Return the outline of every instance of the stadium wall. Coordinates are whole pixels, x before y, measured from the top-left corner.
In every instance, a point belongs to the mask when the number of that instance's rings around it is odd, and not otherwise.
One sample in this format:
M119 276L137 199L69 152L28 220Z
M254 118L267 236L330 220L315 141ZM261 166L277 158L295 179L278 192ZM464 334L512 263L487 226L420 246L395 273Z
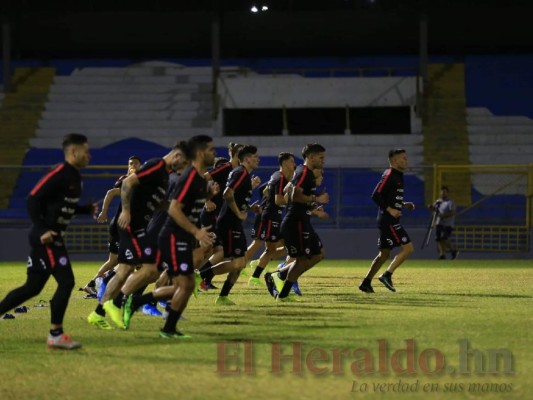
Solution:
M378 233L377 229L345 229L341 230L329 229L316 229L323 242L327 259L368 259L370 265L370 260L376 256L377 250L376 242ZM29 247L27 238L28 230L23 228L1 228L0 233L0 261L25 261L28 255ZM425 229L411 229L407 226L407 230L416 248L411 259L437 259L437 253L433 237L428 247L423 250L419 250L425 234ZM459 259L533 259L533 252L531 248L528 253L469 252L460 253ZM107 257L104 253L74 254L70 255L73 260L91 260L104 262Z

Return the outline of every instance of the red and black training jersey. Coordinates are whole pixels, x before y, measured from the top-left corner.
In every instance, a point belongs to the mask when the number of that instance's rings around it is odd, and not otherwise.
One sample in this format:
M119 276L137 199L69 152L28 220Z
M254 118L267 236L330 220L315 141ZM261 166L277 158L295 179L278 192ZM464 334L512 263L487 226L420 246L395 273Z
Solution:
M243 166L239 166L231 171L225 188L231 188L234 192L234 196L235 202L239 210L243 211L247 211L248 209L252 194L251 178L247 170ZM219 216L219 220L223 219L227 222L230 221L241 221L228 206L226 202L224 202L221 212Z
M136 173L139 183L133 189L130 206L131 212L131 220L130 225L132 230L146 228L148 223L159 204L165 199L165 195L168 184L168 171L164 160L160 158L156 158L146 161Z
M268 193L262 215L274 218L282 214L282 208L276 205L275 200L276 195L283 195L283 191L286 184L287 184L287 180L284 175L279 171L275 171L271 176L269 181L267 185Z
M395 224L399 223L399 218L395 218L386 211L387 207L390 207L401 211L403 206L404 190L403 173L398 170L393 168L386 169L380 179L372 194L372 200L379 206L378 215L378 222L386 224Z
M233 169L231 162L229 162L222 165L217 168L210 171L209 173L212 178L214 182L218 183L220 190L218 194L212 197L211 201L216 204L216 208L214 212L218 214L221 210L223 205L224 200L223 196L223 192L225 188L230 174Z
M192 224L199 227L200 214L206 201L207 187L207 182L194 167L189 167L180 177L174 190L171 195L171 199L174 200L183 205L182 211ZM188 234L185 230L176 223L172 217L168 216L165 225L165 229L170 229L175 232L182 232Z
M159 209L154 212L151 218L147 227L147 231L155 231L159 232L165 224L166 220L168 216L167 209ZM169 178L167 190L165 195L165 199L169 204L172 199L172 195L177 185L181 175L174 171L170 171L168 175Z
M315 177L312 170L310 170L306 165L299 165L296 169L292 181L293 186L303 190L303 194L307 196L316 195L316 184ZM313 206L308 204L290 201L287 210L286 218L293 218L301 220L309 220Z
M32 227L30 233L30 238L35 245L41 242L36 240L48 230L53 230L62 237L74 214L88 214L92 211L90 206L79 206L78 204L82 191L82 182L81 175L77 169L65 161L64 163L52 168L36 185L31 191L27 199L27 209L32 222Z

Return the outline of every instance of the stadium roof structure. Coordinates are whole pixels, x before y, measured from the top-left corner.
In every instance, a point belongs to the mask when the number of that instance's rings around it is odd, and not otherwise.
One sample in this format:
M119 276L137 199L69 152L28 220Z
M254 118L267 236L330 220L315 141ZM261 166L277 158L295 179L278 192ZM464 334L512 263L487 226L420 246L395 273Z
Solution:
M211 57L212 21L216 16L220 22L221 57L307 57L410 54L417 54L419 45L419 23L421 15L427 15L429 52L433 54L528 53L533 52L533 30L529 29L529 20L533 7L532 2L520 0L213 0L58 0L52 1L32 0L3 0L1 13L10 26L14 54L19 57L144 57L148 56ZM267 5L268 11L250 12L253 4L260 8Z

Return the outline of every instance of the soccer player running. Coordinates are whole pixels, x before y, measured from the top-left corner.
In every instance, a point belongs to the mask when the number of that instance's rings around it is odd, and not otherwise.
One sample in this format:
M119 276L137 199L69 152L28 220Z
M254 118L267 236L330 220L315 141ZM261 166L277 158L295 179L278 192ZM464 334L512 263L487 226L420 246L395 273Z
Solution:
M407 155L405 149L390 149L388 156L390 167L385 170L373 192L372 199L379 206L378 215L378 225L380 232L380 236L378 240L379 253L373 261L367 274L359 286L360 291L368 293L374 293L371 281L381 267L389 258L392 248L401 247L400 252L395 256L385 272L377 278L390 290L396 292L392 279L392 274L409 256L413 252L414 248L407 233L399 222L402 214L402 209L415 210L415 205L411 202L404 202L404 185L403 174L408 165Z
M169 153L162 158L153 158L144 163L140 169L126 178L123 182L121 188L121 201L122 209L118 219L119 235L120 239L118 259L119 263L116 269L116 274L109 282L101 302L95 310L95 314L103 319L107 313L118 327L124 328L121 309L123 298L120 289L136 265L155 264L157 249L157 235L153 232L147 230L147 226L153 214L159 207L164 200L169 178L168 171L173 167L180 156L180 146L178 142ZM92 324L97 325L93 318Z
M291 183L292 189L291 199L288 205L286 214L282 222L281 231L287 253L293 260L290 264L283 269L273 274L265 273L265 280L269 291L272 295L274 286L278 293L275 297L279 302L296 301L289 294L293 285L301 275L311 268L324 258L324 251L319 237L314 230L310 221L311 213L317 202L322 204L329 203L329 196L326 192L316 195L316 183L314 169L323 169L325 158L325 148L316 142L305 146L301 152L304 159L304 164L297 167Z
M279 170L272 174L266 188L266 199L265 206L261 215L261 222L257 228L256 235L258 239L266 243L265 251L261 255L252 276L249 280L249 285L254 286L259 286L263 284L260 280L260 276L264 269L271 260L277 258L282 257L286 254L280 232L282 217L282 210L287 204L284 194L284 189L287 183L292 179L295 169L295 163L294 154L283 152L278 155Z
M223 191L226 186L227 181L230 174L233 169L237 168L240 164L238 156L238 151L245 145L229 142L228 149L229 161L223 158L215 159L215 164L213 169L204 174L208 182L213 182L217 183L220 189L219 193L211 198L206 204L201 214L201 226L211 226L211 231L214 232L216 228L216 224L224 203ZM222 243L217 237L212 249L212 254L207 261L202 265L200 269L210 269L214 265L224 260L224 252ZM202 280L200 288L205 291L212 289L217 289L211 282L212 277L207 280Z
M89 146L85 135L71 133L64 136L62 144L65 162L55 167L43 177L31 191L27 200L27 207L32 223L29 235L29 241L31 248L28 259L26 283L11 291L0 303L0 316L40 293L51 275L57 281L57 288L50 302L51 316L51 327L47 342L48 347L71 350L82 347L81 343L72 340L63 330L63 320L72 290L75 284L74 276L68 253L65 247L63 236L74 214L97 214L96 204L82 206L78 205L82 190L82 181L79 169L86 168L90 159Z
M154 213L148 224L146 229L149 236L157 238L166 221L168 206L171 200L172 194L179 180L182 173L191 165L187 155L187 144L184 140L175 146L178 153L173 164L168 172L168 184L165 196L165 199ZM131 294L140 295L150 283L154 282L160 278L164 281L164 277L161 277L162 269L155 263L145 263L136 273L129 275L119 292L114 295L118 297L118 301L121 297L125 298ZM161 316L161 312L157 309L156 302L144 304L143 313L155 316ZM157 251L157 247L152 251Z
M109 252L107 261L101 266L94 277L81 289L86 292L89 298L96 298L97 293L96 288L96 279L103 278L106 272L112 270L118 263L118 247L119 241L117 224L117 220L121 210L120 204L115 215L110 222L108 231L109 235L108 248ZM112 201L116 197L120 197L120 188L124 179L129 175L136 172L141 167L141 159L137 156L133 155L128 158L128 167L127 174L119 177L112 188L107 191L102 204L102 209L97 219L97 223L104 223L108 221L108 209Z
M229 259L217 264L210 268L202 268L199 272L202 280L210 282L214 275L228 274L227 278L216 301L216 305L231 305L235 304L228 296L241 271L246 265L247 242L242 223L247 217L247 213L258 209L257 205L253 206L249 205L253 187L250 173L259 166L259 157L256 146L246 145L238 151L238 157L241 165L233 170L230 174L223 194L225 202L217 222L216 231L218 239L223 243L224 257ZM261 184L259 178L254 177L254 186Z
M311 211L311 216L315 216L323 220L329 219L329 215L323 208L323 204L316 203ZM278 265L278 276L286 276L285 271L289 269L294 259L287 255L286 260ZM315 177L315 184L317 188L321 186L323 181L323 169L317 168L312 171ZM291 201L291 197L293 193L293 187L291 182L285 186L284 193L284 197L287 204ZM293 282L292 291L299 296L302 296L298 281ZM271 295L275 298L279 293L273 284L269 291L272 290ZM277 251L283 250L283 255L287 253L284 246Z
M214 240L214 235L209 232L210 226L199 228L200 213L206 201L208 190L205 175L208 165L212 165L215 155L215 151L211 137L204 135L191 137L187 144L189 156L193 164L182 174L172 195L172 199L168 211L169 216L159 236L158 241L161 257L160 262L168 266L168 274L174 287L174 291L165 325L160 331L160 337L170 339L185 339L190 337L177 330L177 324L195 288L195 279L193 253L198 244L205 247L210 246ZM152 299L156 299L158 290L165 290L161 288L151 293ZM128 318L126 312L124 318Z

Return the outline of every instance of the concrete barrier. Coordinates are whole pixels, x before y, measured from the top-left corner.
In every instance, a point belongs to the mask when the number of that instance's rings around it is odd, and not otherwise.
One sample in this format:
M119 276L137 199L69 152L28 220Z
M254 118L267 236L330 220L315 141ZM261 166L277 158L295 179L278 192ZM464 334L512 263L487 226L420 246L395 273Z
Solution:
M316 231L323 242L327 259L367 259L370 267L371 260L377 255L377 247L378 229L341 230L327 229L320 229ZM28 228L0 228L0 261L26 261L29 250L27 236ZM437 259L437 251L433 239L427 249L419 250L425 234L425 229L410 229L405 226L415 246L415 251L410 259ZM460 254L459 260L474 259L533 259L533 251L531 250L527 253L464 252ZM90 260L105 261L107 254L92 253L90 254L71 254L73 260ZM251 237L247 232L247 238Z

